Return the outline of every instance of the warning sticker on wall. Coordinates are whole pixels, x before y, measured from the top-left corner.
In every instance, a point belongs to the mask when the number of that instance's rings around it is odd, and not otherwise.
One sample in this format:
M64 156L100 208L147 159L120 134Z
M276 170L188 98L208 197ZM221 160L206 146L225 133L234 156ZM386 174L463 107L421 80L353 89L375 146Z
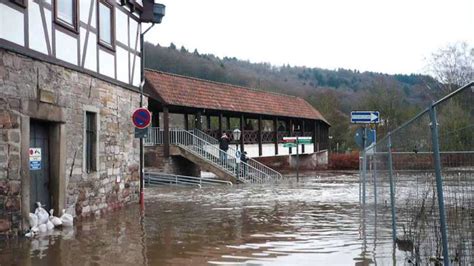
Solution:
M30 148L29 150L29 154L30 170L40 170L41 168L41 148Z

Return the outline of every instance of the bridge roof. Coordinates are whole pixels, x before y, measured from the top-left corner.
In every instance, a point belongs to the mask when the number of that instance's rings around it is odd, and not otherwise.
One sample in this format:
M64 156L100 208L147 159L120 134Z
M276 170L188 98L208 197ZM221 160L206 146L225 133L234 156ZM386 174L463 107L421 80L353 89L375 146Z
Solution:
M147 69L145 72L146 84L146 90L150 97L160 101L164 104L174 106L178 106L244 113L266 115L282 117L302 118L322 121L329 124L320 112L303 99L298 97L248 88L229 84L222 83L157 71Z

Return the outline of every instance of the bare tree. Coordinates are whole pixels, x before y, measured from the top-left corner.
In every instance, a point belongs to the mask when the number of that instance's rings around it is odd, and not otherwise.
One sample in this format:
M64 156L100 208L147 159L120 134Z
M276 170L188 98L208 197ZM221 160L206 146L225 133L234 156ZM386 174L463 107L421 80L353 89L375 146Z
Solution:
M438 81L444 85L445 92L450 92L471 81L474 79L474 47L471 47L465 42L452 44L433 53L429 61L429 69Z

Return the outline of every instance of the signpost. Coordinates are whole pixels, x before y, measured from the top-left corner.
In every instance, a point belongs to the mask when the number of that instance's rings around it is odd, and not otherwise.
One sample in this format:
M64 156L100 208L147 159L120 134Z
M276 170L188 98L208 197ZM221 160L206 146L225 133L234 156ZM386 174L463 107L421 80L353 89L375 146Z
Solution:
M312 142L312 137L283 137L283 141L285 142L283 145L283 147L288 148L292 148L296 147L297 156L296 167L296 172L297 182L299 182L299 144L311 144Z
M362 182L362 204L365 209L365 202L366 180L366 161L367 153L369 152L367 148L371 145L375 145L376 139L376 131L367 128L367 124L378 124L380 121L380 113L377 111L351 111L351 123L360 124L364 124L364 126L356 130L355 139L356 143L362 150L362 176L361 174ZM370 152L373 154L375 151L375 147L372 147ZM376 189L376 182L374 182L374 192Z
M132 114L132 121L135 127L135 138L139 138L140 142L140 168L139 166L140 174L140 202L142 210L144 209L144 190L143 192L144 184L144 159L143 142L143 138L145 138L147 134L147 129L151 123L151 119L152 115L148 109L143 107L141 107L134 110ZM143 95L141 90L140 101L140 106L142 106L142 99ZM143 84L139 87L142 89ZM143 78L143 72L142 75Z
M371 124L374 123L376 124L380 122L380 113L377 111L352 111L351 114L351 123Z

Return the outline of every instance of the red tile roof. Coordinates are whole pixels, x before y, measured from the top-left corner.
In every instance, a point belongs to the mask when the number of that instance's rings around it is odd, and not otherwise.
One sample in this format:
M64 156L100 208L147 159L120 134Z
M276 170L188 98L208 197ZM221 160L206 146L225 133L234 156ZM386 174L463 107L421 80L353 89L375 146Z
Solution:
M321 120L329 124L321 114L321 113L304 100L298 97L275 93L252 89L234 85L221 83L152 70L146 70L145 73L148 91L151 97L156 99L169 105L218 110L285 117L304 118L308 119Z

